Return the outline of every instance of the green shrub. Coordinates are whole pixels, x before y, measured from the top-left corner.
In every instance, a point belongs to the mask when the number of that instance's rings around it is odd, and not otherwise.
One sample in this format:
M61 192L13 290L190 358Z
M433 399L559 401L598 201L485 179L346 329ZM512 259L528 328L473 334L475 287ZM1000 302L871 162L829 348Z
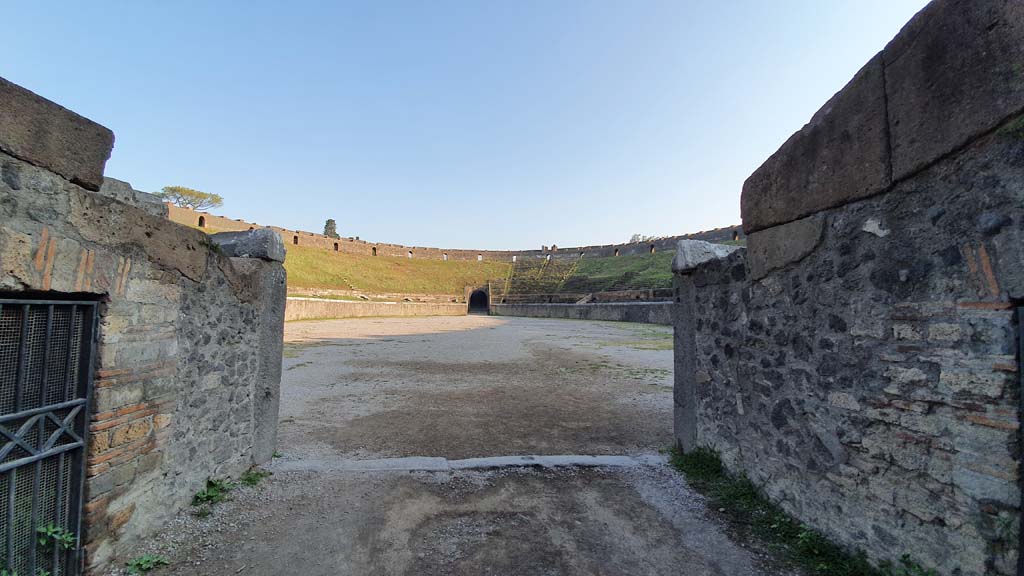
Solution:
M145 554L126 563L129 574L141 574L150 571L159 567L169 565L168 559L162 555L152 554Z
M215 479L208 479L206 483L206 487L195 495L192 502L193 506L212 505L220 503L228 500L228 494L235 488L235 484L227 480Z
M256 486L264 479L272 475L272 473L268 471L252 468L243 474L240 478L240 483L241 483L247 486Z

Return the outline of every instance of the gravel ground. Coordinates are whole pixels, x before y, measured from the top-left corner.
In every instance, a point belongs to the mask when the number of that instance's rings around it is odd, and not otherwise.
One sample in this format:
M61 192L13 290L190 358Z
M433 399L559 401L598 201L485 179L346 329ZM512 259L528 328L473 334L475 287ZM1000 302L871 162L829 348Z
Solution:
M354 458L433 456L456 458L520 454L627 454L661 449L671 443L672 416L671 327L632 324L470 316L458 317L324 321L289 323L286 327L287 346L282 387L280 446L286 458L308 460L327 455Z
M671 444L671 328L646 325L470 316L463 317L321 321L287 324L281 411L280 457L266 467L276 474L255 488L239 488L206 519L183 512L144 552L162 553L173 563L153 575L392 575L493 574L497 575L670 574L739 576L774 573L764 555L736 542L679 475L654 458L637 458L642 464L619 467L504 467L480 470L346 471L331 463L406 457L468 458L519 455L650 455Z

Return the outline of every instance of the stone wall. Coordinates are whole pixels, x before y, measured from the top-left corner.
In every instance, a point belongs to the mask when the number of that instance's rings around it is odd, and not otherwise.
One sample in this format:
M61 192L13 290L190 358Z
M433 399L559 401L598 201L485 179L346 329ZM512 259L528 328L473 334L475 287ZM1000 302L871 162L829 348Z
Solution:
M366 317L431 316L458 316L467 314L467 303L411 302L379 302L353 301L295 297L288 297L285 317L287 321L300 320Z
M749 476L789 512L850 548L865 550L874 560L895 560L905 554L945 575L1017 574L1020 519L1020 319L1016 311L1024 299L1024 47L1024 3L950 0L932 3L746 182L742 202L748 250L676 262L676 439L685 450L707 445L719 451L729 469Z
M492 304L490 314L498 316L517 316L528 317L631 322L672 325L673 302L632 302L628 303L551 304Z
M502 304L575 304L649 302L666 302L674 300L674 292L672 288L639 289L590 292L575 292L567 290L555 293L501 293L503 286L497 283L492 283L491 288L495 289L495 300Z
M83 536L88 564L93 568L120 562L185 505L210 477L237 476L251 466L269 460L275 445L285 287L284 252L277 235L261 231L250 233L262 250L249 250L245 257L231 257L237 243L218 248L219 239L169 221L155 210L129 202L134 195L126 183L111 192L101 175L113 141L111 132L28 91L0 79L0 285L2 297L69 298L99 301L100 314L86 474Z
M432 303L449 303L464 302L464 297L446 294L408 293L382 292L346 289L324 288L297 288L290 295L296 297L305 297L323 299L346 299L351 301L360 300L390 302L406 301Z
M252 230L265 227L276 231L286 245L297 245L350 254L367 256L410 257L438 260L487 261L511 261L515 258L538 258L550 256L554 258L577 258L583 255L594 257L604 257L638 255L674 249L676 242L681 239L692 239L716 242L745 239L745 234L739 226L725 227L679 236L665 237L643 242L572 247L543 247L539 250L498 250L452 249L369 242L353 237L334 239L317 233L287 229L275 226L264 226L239 219L232 219L186 208L181 208L168 204L168 217L175 222L213 232Z

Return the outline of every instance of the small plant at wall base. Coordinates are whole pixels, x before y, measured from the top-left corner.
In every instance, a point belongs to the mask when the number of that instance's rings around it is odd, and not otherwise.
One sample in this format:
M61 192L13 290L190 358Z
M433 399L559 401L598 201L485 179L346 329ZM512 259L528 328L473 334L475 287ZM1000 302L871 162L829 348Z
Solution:
M887 563L877 567L873 566L862 552L852 554L816 531L794 519L764 497L756 486L746 476L729 476L716 452L709 448L700 448L685 454L676 447L671 450L670 464L685 475L690 486L709 498L710 506L724 513L738 531L746 531L761 539L785 561L802 567L817 576L938 576L935 571L922 568L905 555L897 566Z
M228 500L228 494L235 488L235 484L227 480L211 478L207 480L205 488L196 493L192 501L193 506L214 505Z
M241 475L239 482L247 486L256 486L264 479L272 475L272 473L268 471L253 468Z
M148 572L162 566L166 566L170 564L167 558L161 555L153 554L145 554L126 563L129 574L140 574Z
M77 540L74 534L52 523L45 526L37 528L37 542L41 547L46 548L54 544L65 550L69 550L74 548Z

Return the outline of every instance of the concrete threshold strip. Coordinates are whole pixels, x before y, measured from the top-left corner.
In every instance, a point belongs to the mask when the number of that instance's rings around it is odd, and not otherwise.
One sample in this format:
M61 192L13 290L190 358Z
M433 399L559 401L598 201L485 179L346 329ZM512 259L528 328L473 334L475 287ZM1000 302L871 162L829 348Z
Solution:
M406 457L358 460L350 459L322 460L277 460L269 468L277 472L300 471L331 472L420 471L441 471L480 470L523 467L556 468L561 467L609 467L632 468L667 464L667 457L660 454L640 454L636 455L545 455L501 456L451 460L440 457Z

